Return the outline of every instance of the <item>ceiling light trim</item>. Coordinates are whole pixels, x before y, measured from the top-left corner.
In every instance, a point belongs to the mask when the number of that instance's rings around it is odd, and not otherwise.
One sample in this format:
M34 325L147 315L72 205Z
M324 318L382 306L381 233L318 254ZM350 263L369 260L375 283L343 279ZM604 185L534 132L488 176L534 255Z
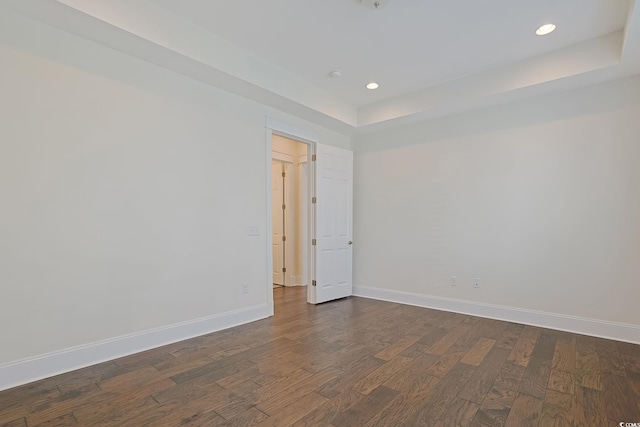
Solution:
M535 31L536 35L540 36L544 36L550 34L556 30L556 25L552 23L548 23L541 26Z

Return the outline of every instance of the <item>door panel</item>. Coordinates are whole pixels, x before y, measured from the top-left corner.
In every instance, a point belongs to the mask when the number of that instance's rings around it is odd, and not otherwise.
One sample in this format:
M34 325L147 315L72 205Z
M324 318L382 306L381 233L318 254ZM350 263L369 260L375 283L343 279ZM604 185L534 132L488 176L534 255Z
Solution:
M316 241L316 285L315 289L316 295L315 302L320 303L352 295L352 202L353 180L353 152L328 146L317 144L316 153Z
M283 256L283 243L282 239L283 233L283 213L282 208L283 196L282 163L273 161L272 164L272 216L273 268L273 284L284 285L284 274L282 271L284 261Z

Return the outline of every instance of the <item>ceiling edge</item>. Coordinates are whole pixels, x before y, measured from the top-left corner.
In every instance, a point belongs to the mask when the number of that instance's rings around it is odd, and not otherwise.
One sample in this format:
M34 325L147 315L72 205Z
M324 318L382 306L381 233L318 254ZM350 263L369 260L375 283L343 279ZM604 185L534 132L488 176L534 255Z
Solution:
M625 29L611 34L501 67L407 94L357 108L344 102L327 92L161 8L146 0L112 0L108 3L97 0L54 0L36 3L19 0L5 0L2 5L25 16L246 98L299 117L345 135L368 133L542 94L591 84L640 72L640 8L637 0L632 0Z

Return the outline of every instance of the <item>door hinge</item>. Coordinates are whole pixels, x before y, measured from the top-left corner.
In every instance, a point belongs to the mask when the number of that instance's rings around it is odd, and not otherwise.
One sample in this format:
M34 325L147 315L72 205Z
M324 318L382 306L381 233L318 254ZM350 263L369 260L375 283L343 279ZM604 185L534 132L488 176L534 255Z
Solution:
M317 155L315 154L313 154L311 159L312 161L316 161L317 157Z
M312 197L312 204L316 204L317 202L317 201L316 197Z
M315 286L313 287L317 286L316 280L312 280L312 286Z
M282 210L286 210L286 206L284 203L282 206Z
M315 246L317 242L316 239L312 239L312 245Z
M282 236L282 240L283 242L286 241L286 236Z
M286 273L286 267L283 267L282 270L283 273Z

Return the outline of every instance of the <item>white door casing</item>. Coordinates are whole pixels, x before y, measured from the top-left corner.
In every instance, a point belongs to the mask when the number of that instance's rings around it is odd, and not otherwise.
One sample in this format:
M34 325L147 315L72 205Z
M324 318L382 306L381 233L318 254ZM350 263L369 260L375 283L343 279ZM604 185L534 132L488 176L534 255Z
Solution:
M320 303L352 295L352 232L353 152L317 143L316 148L315 175L316 202L315 207L315 234L316 238L315 253L315 303Z
M309 173L309 164L307 160L309 156L305 155L299 157L298 169L299 173L300 195L299 205L300 209L299 213L300 225L298 228L300 231L299 239L301 251L302 268L299 273L301 276L300 284L304 286L311 285L310 274L311 276L311 264L310 257L311 249L310 247L311 243L310 214L309 216L310 204L309 194L310 190Z

